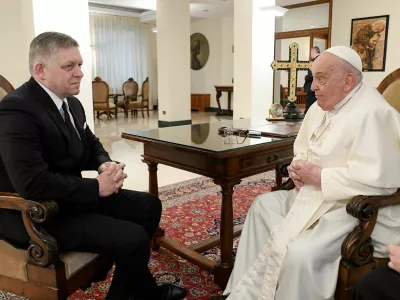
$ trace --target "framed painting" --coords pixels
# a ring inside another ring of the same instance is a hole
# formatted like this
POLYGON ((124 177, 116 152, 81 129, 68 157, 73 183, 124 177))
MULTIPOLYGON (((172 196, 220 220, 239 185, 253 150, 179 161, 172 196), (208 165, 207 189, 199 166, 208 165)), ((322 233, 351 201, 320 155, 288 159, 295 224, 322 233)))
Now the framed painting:
POLYGON ((190 37, 190 52, 191 60, 190 65, 192 70, 199 70, 203 68, 207 62, 209 57, 210 50, 209 48, 209 44, 206 37, 203 34, 199 33, 193 33, 190 37))
POLYGON ((352 19, 351 38, 351 46, 359 55, 362 61, 363 71, 385 71, 386 54, 389 23, 389 15, 383 15, 381 16, 352 19))

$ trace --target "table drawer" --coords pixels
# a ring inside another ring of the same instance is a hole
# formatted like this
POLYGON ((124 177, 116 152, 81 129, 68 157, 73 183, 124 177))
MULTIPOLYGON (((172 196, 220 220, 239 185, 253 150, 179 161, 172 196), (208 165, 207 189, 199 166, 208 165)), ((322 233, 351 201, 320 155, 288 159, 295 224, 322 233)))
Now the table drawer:
POLYGON ((240 162, 240 169, 244 171, 244 170, 260 168, 265 168, 276 165, 279 161, 293 156, 293 148, 285 148, 287 149, 282 149, 265 152, 246 157, 241 158, 239 164, 240 162))

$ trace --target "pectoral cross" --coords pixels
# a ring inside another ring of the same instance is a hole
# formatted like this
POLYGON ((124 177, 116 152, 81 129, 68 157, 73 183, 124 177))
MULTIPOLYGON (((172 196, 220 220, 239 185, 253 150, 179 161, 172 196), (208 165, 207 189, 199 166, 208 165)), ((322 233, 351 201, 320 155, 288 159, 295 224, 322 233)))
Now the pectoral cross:
POLYGON ((312 63, 309 61, 298 61, 298 53, 299 45, 294 42, 289 47, 289 61, 276 61, 276 60, 272 62, 271 67, 275 70, 284 70, 288 72, 288 100, 292 102, 297 101, 297 74, 298 70, 307 70, 311 68, 312 63))

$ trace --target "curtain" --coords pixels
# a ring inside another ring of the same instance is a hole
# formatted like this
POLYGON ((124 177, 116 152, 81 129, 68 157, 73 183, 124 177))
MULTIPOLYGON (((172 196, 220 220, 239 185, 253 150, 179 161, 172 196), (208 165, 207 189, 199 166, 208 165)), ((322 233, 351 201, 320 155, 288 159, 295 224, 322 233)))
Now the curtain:
POLYGON ((140 22, 140 20, 135 18, 90 13, 92 51, 93 57, 93 76, 102 78, 103 81, 107 82, 110 88, 110 93, 122 93, 122 84, 131 77, 138 83, 140 90, 142 82, 148 77, 148 27, 140 22))

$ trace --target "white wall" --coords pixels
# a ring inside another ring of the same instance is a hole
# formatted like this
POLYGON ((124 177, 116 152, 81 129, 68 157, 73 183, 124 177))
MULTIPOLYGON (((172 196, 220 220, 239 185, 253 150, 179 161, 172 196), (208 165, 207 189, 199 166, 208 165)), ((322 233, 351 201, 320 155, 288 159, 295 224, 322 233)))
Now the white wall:
POLYGON ((276 0, 255 0, 249 1, 235 0, 234 5, 235 9, 234 14, 234 79, 235 77, 234 88, 235 99, 233 102, 233 119, 250 118, 254 120, 263 119, 268 115, 268 110, 273 101, 273 97, 274 73, 271 67, 271 63, 274 59, 275 16, 271 10, 260 10, 259 6, 274 5, 276 0))
MULTIPOLYGON (((222 64, 221 77, 220 85, 232 85, 233 83, 232 81, 234 77, 234 51, 232 47, 234 46, 234 33, 233 29, 234 25, 234 21, 233 12, 226 16, 221 18, 222 26, 222 31, 221 60, 222 64)), ((221 97, 221 108, 228 108, 227 93, 223 93, 221 97)), ((213 103, 215 103, 215 107, 217 107, 216 101, 211 103, 213 104, 210 106, 214 107, 213 103)), ((232 101, 234 101, 234 92, 232 95, 232 101)))
MULTIPOLYGON (((214 85, 232 85, 233 71, 233 55, 232 51, 233 39, 233 14, 230 14, 222 18, 200 20, 191 22, 191 34, 198 32, 203 34, 207 38, 210 49, 209 57, 205 66, 200 70, 191 70, 191 93, 210 94, 211 97, 210 106, 215 108, 218 107, 216 100, 216 94, 214 85)), ((222 108, 227 108, 226 93, 223 93, 221 100, 221 104, 222 108)))
POLYGON ((63 0, 32 0, 33 6, 35 34, 37 35, 46 31, 58 31, 69 35, 78 41, 80 46, 79 49, 84 62, 82 69, 84 76, 81 82, 80 94, 77 96, 81 102, 85 110, 87 121, 90 128, 94 129, 93 112, 92 87, 92 52, 90 46, 90 42, 89 11, 87 2, 79 0, 70 0, 67 2, 63 0), (73 16, 74 22, 65 22, 65 16, 73 16))
POLYGON ((157 46, 163 51, 157 51, 157 70, 160 80, 158 81, 159 109, 159 121, 173 122, 185 120, 191 120, 190 109, 190 53, 189 49, 190 33, 190 11, 189 0, 172 1, 162 0, 157 0, 157 46))
MULTIPOLYGON (((292 9, 287 12, 282 18, 282 26, 277 28, 277 32, 293 31, 307 29, 328 27, 328 23, 329 15, 328 16, 329 8, 327 3, 322 5, 318 5, 300 8, 292 9)), ((353 1, 355 0, 347 0, 347 2, 353 1)), ((335 3, 338 0, 334 0, 335 3)))
POLYGON ((153 105, 158 105, 158 87, 157 64, 157 33, 152 32, 151 28, 155 26, 151 24, 148 24, 149 28, 148 33, 148 64, 149 78, 150 88, 149 95, 150 101, 149 105, 151 110, 153 107, 153 105))
POLYGON ((0 58, 0 74, 3 76, 16 88, 28 80, 30 76, 28 64, 29 44, 34 37, 32 1, 22 0, 14 0, 12 1, 1 1, 0 8, 0 27, 3 28, 1 37, 0 58))
POLYGON ((77 0, 71 0, 67 2, 63 0, 14 0, 12 1, 1 1, 0 14, 0 25, 4 28, 1 40, 2 42, 0 50, 0 73, 8 79, 14 87, 18 87, 30 77, 28 64, 29 46, 32 39, 37 35, 45 31, 58 31, 69 35, 76 39, 80 45, 80 51, 84 61, 82 69, 85 75, 81 83, 81 91, 78 97, 85 109, 87 118, 88 125, 93 129, 93 109, 91 79, 91 60, 88 2, 77 0), (65 16, 74 16, 74 22, 65 22, 65 16))
POLYGON ((363 72, 364 80, 375 86, 376 86, 391 72, 400 67, 400 56, 398 55, 400 44, 400 17, 399 0, 380 0, 378 4, 375 0, 334 0, 333 3, 332 30, 332 46, 343 45, 350 46, 351 23, 351 19, 356 18, 369 17, 383 15, 390 15, 388 33, 388 39, 386 57, 386 68, 385 72, 363 72))

